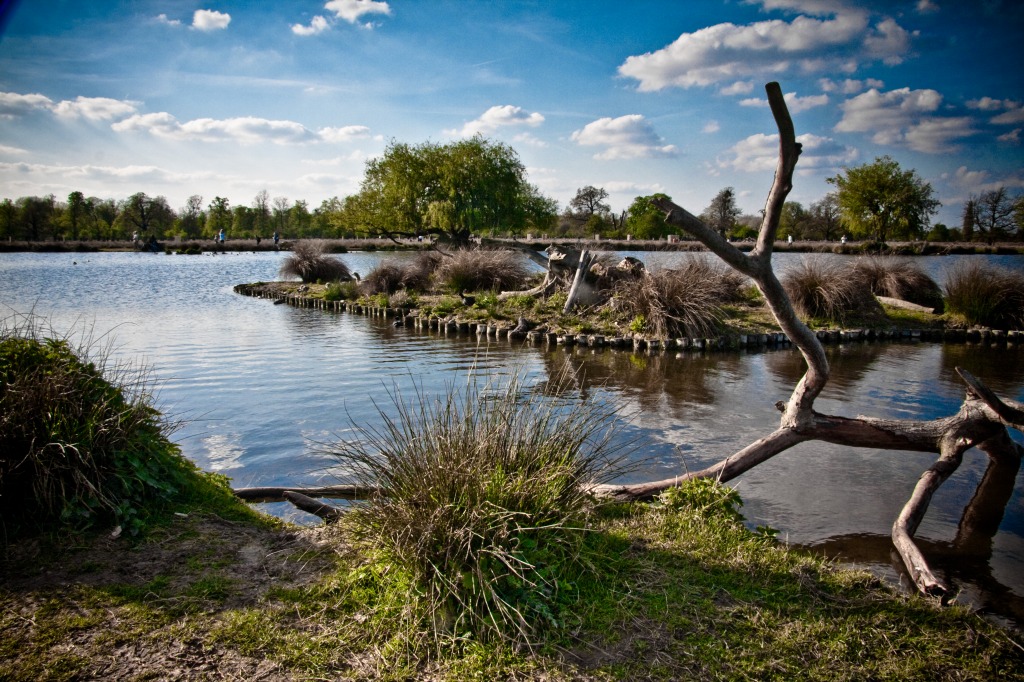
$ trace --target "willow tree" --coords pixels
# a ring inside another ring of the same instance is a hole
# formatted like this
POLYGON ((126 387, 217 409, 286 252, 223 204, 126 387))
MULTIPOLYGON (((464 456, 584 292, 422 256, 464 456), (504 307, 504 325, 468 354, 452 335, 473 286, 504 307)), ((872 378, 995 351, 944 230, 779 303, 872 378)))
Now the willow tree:
POLYGON ((554 214, 554 204, 547 200, 527 181, 525 169, 514 150, 506 145, 477 136, 447 144, 425 143, 417 146, 391 142, 382 157, 368 161, 358 198, 350 205, 359 212, 354 218, 368 231, 400 236, 431 233, 457 244, 467 243, 471 235, 488 230, 518 231, 554 214))

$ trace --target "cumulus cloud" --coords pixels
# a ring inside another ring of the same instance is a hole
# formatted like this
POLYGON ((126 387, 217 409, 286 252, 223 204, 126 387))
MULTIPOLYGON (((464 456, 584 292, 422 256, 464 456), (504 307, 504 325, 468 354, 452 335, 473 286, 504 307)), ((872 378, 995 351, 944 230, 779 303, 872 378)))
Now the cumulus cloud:
POLYGON ((66 100, 58 103, 52 109, 57 116, 64 118, 82 118, 92 121, 101 121, 119 119, 134 114, 137 110, 138 102, 100 97, 91 98, 79 96, 73 101, 66 100))
MULTIPOLYGON (((787 93, 784 97, 788 108, 791 113, 798 113, 816 107, 825 105, 829 102, 829 98, 827 94, 801 97, 797 96, 795 92, 787 93)), ((769 107, 768 99, 755 98, 745 99, 740 101, 741 106, 769 107)))
POLYGON ((946 181, 967 195, 976 195, 995 190, 1001 187, 1010 188, 1019 188, 1024 187, 1024 176, 1020 172, 997 178, 992 178, 990 172, 986 170, 970 170, 965 166, 960 166, 953 175, 943 174, 942 179, 946 181))
POLYGON ((312 18, 308 27, 300 24, 294 24, 290 27, 293 33, 300 36, 307 36, 316 35, 325 31, 330 27, 327 21, 323 16, 317 15, 312 18))
POLYGON ((595 155, 596 159, 607 160, 645 158, 674 158, 678 152, 674 145, 666 145, 641 114, 634 114, 613 118, 605 117, 589 123, 583 128, 572 133, 571 139, 583 146, 606 146, 605 151, 595 155))
POLYGON ((711 120, 706 123, 701 131, 706 134, 712 134, 718 132, 721 128, 720 123, 716 120, 711 120))
POLYGON ((181 21, 177 19, 170 19, 166 14, 162 13, 156 17, 156 22, 162 24, 169 26, 176 27, 181 26, 181 21))
POLYGON ((201 9, 194 12, 193 19, 192 28, 202 31, 207 32, 226 29, 231 21, 231 17, 229 14, 220 12, 215 10, 201 9))
MULTIPOLYGON (((746 172, 761 172, 772 171, 776 169, 778 158, 779 136, 775 134, 769 135, 758 133, 738 142, 729 149, 729 158, 718 162, 720 167, 746 172)), ((852 162, 857 158, 857 150, 840 144, 832 139, 811 134, 797 136, 797 140, 803 147, 797 170, 804 171, 815 169, 833 169, 852 162)))
POLYGON ((460 131, 445 131, 449 134, 458 135, 469 137, 478 133, 486 134, 491 133, 503 127, 520 126, 537 127, 545 120, 542 114, 536 112, 530 113, 520 107, 511 105, 497 105, 491 107, 478 118, 465 124, 460 131))
POLYGON ((728 23, 716 24, 681 36, 662 50, 628 57, 619 68, 619 75, 638 80, 640 91, 654 91, 673 86, 687 88, 756 77, 760 79, 796 69, 811 72, 827 69, 851 72, 862 62, 880 60, 887 63, 899 63, 909 48, 911 34, 890 18, 883 18, 872 27, 869 12, 827 0, 761 0, 766 10, 795 10, 804 12, 790 21, 769 20, 743 25, 728 23))
POLYGON ((27 150, 21 148, 5 145, 0 144, 0 155, 6 155, 10 156, 17 155, 21 155, 27 153, 27 150))
POLYGON ((914 150, 929 153, 941 153, 950 151, 956 148, 953 141, 976 133, 972 119, 965 117, 944 118, 936 114, 942 102, 941 94, 932 89, 914 90, 903 88, 883 93, 874 88, 839 105, 844 115, 835 127, 835 131, 870 133, 873 142, 886 145, 902 145, 914 150))
POLYGON ((377 14, 387 16, 391 15, 391 9, 388 3, 376 0, 332 0, 323 5, 326 10, 333 12, 338 18, 355 25, 363 16, 377 14))
POLYGON ((737 81, 729 85, 719 89, 719 94, 727 96, 748 94, 753 91, 753 81, 737 81))
POLYGON ((63 119, 75 119, 82 118, 92 121, 101 121, 118 119, 132 114, 137 111, 138 102, 99 97, 78 97, 74 100, 64 100, 56 103, 48 97, 38 93, 26 94, 7 92, 0 92, 0 118, 10 118, 27 115, 35 111, 48 111, 63 119))
POLYGON ((146 114, 137 114, 115 123, 111 127, 114 131, 122 133, 147 133, 160 138, 188 141, 213 142, 234 142, 246 145, 268 143, 283 145, 307 144, 319 142, 336 143, 369 137, 369 128, 362 126, 328 127, 313 131, 294 121, 265 119, 256 117, 239 117, 224 119, 203 118, 182 122, 166 111, 146 114))
POLYGON ((1011 131, 997 137, 997 141, 1004 143, 1015 145, 1020 145, 1021 137, 1022 128, 1016 128, 1011 131))
POLYGON ((846 79, 837 82, 827 78, 821 78, 818 83, 822 91, 828 93, 837 93, 845 95, 858 94, 868 88, 880 89, 885 86, 883 81, 877 79, 869 78, 864 80, 846 79))

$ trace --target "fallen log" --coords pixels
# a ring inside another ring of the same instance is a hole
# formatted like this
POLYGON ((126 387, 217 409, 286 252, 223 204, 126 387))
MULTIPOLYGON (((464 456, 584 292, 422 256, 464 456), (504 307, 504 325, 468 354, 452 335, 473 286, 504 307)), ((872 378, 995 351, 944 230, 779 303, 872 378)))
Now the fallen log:
POLYGON ((320 497, 353 500, 367 499, 379 493, 378 489, 360 485, 335 485, 333 486, 302 488, 304 487, 256 487, 238 488, 233 490, 234 494, 241 499, 248 502, 279 502, 286 501, 285 492, 298 492, 309 497, 320 497))
POLYGON ((327 523, 331 523, 340 519, 343 515, 342 510, 327 504, 318 501, 304 494, 294 491, 288 490, 283 493, 284 499, 292 504, 299 509, 322 518, 327 523))

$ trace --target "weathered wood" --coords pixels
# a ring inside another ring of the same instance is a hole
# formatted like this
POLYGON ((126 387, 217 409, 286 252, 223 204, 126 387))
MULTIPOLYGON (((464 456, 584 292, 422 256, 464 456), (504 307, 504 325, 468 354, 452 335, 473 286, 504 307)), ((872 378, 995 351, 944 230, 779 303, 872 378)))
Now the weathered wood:
POLYGON ((288 490, 283 493, 284 499, 292 504, 299 509, 322 518, 325 522, 331 523, 336 521, 343 517, 343 512, 339 509, 330 505, 320 502, 308 496, 298 492, 288 490))
POLYGON ((896 298, 876 295, 876 299, 881 303, 894 307, 908 310, 916 312, 933 313, 935 309, 932 307, 916 304, 911 302, 896 298))
POLYGON ((258 487, 238 488, 233 490, 234 494, 241 499, 250 502, 277 502, 286 501, 285 493, 289 491, 298 492, 310 497, 321 497, 353 500, 366 499, 379 493, 379 489, 360 485, 336 485, 334 486, 304 488, 300 487, 258 487))
POLYGON ((586 274, 594 260, 594 254, 587 250, 583 250, 580 254, 575 273, 562 313, 567 314, 574 308, 581 293, 586 274))

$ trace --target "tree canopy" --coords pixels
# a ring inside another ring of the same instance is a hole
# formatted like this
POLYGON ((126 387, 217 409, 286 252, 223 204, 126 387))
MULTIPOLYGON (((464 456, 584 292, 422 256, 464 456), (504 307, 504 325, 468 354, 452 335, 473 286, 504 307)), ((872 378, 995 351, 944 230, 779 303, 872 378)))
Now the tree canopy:
POLYGON ((731 187, 726 187, 719 192, 701 215, 702 220, 724 237, 734 228, 737 219, 740 215, 741 211, 737 204, 735 190, 731 187))
POLYGON ((920 178, 914 170, 904 170, 890 156, 882 156, 871 163, 848 169, 827 180, 837 187, 837 197, 844 222, 854 238, 871 238, 883 243, 888 239, 921 239, 927 231, 931 216, 937 212, 940 203, 934 199, 932 186, 920 178))
POLYGON ((652 202, 659 199, 671 201, 671 197, 662 193, 658 193, 653 195, 636 197, 628 210, 628 216, 626 220, 626 233, 636 239, 659 239, 678 231, 667 224, 665 213, 652 202))
POLYGON ((478 136, 448 144, 425 143, 417 146, 391 142, 382 157, 368 161, 360 193, 344 208, 355 212, 347 220, 360 231, 407 235, 430 232, 443 236, 456 243, 465 243, 472 233, 499 229, 516 233, 530 226, 545 227, 554 219, 556 210, 554 202, 541 196, 538 190, 527 182, 525 169, 512 147, 478 136))

